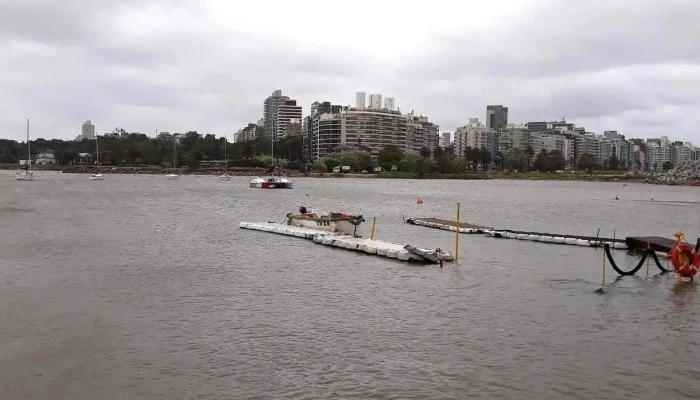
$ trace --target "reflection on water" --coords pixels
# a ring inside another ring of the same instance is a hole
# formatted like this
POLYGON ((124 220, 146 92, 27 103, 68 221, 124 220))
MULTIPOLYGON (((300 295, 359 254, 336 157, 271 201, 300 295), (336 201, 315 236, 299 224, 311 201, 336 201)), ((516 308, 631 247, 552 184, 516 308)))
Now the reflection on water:
MULTIPOLYGON (((278 220, 301 205, 377 216, 377 238, 431 247, 452 248, 453 233, 403 224, 402 215, 453 218, 455 202, 462 203, 462 219, 473 223, 524 230, 600 235, 671 235, 680 228, 693 238, 700 223, 699 207, 691 202, 671 213, 660 201, 694 202, 698 189, 606 183, 296 179, 294 191, 249 190, 246 177, 223 182, 215 178, 184 176, 177 182, 158 176, 107 176, 104 182, 91 182, 81 175, 37 173, 35 183, 17 182, 9 175, 0 173, 0 345, 2 399, 30 399, 409 398, 462 398, 479 395, 485 398, 700 398, 696 366, 700 351, 700 313, 695 296, 697 286, 654 271, 616 280, 610 268, 605 294, 593 295, 601 280, 602 250, 462 235, 459 265, 422 267, 313 244, 303 240, 238 229, 238 222, 278 220), (611 200, 616 196, 629 200, 655 198, 655 202, 611 200)), ((620 267, 636 264, 637 257, 615 252, 620 267)))

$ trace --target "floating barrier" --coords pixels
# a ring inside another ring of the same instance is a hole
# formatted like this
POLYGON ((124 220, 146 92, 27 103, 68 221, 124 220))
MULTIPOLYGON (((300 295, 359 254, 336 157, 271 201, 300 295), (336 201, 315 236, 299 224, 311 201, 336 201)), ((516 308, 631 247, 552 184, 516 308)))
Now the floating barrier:
POLYGON ((586 247, 602 247, 607 244, 612 248, 619 249, 628 249, 628 247, 624 242, 617 240, 602 238, 594 238, 590 239, 573 236, 566 236, 538 233, 527 233, 514 231, 500 230, 492 230, 488 229, 484 231, 484 235, 491 237, 534 241, 537 242, 557 244, 572 245, 586 247))
POLYGON ((345 235, 341 235, 331 232, 276 223, 264 223, 240 222, 240 228, 297 237, 313 241, 314 243, 346 249, 403 261, 411 261, 427 263, 439 263, 443 261, 455 261, 451 253, 437 249, 426 249, 389 242, 360 237, 345 235))

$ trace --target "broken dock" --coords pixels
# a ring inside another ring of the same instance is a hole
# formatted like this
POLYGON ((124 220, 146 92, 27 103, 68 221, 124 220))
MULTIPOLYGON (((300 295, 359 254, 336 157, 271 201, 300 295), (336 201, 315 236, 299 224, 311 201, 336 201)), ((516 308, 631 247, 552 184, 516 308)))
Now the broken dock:
POLYGON ((456 221, 436 218, 408 218, 404 221, 409 224, 456 232, 459 225, 459 232, 466 234, 484 234, 489 237, 525 240, 547 243, 573 245, 588 247, 602 247, 606 244, 615 249, 644 250, 648 248, 659 253, 668 253, 674 246, 676 240, 657 236, 635 236, 623 238, 612 237, 614 238, 594 236, 536 232, 489 228, 489 227, 461 222, 458 225, 456 221))
POLYGON ((443 251, 438 248, 434 249, 419 248, 409 245, 405 245, 357 236, 345 235, 327 231, 293 226, 276 223, 265 223, 241 222, 239 228, 302 238, 313 241, 314 243, 346 249, 367 254, 381 256, 402 261, 408 261, 439 264, 445 261, 454 261, 454 257, 449 251, 443 251))

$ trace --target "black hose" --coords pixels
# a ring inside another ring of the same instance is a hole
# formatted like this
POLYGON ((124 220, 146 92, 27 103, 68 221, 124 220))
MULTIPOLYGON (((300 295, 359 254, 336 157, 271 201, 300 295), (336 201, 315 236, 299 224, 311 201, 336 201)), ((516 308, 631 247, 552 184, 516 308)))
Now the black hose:
POLYGON ((637 266, 630 271, 625 272, 618 267, 615 262, 610 252, 610 246, 607 242, 604 247, 605 254, 614 270, 619 274, 623 276, 627 276, 634 275, 643 265, 648 255, 648 252, 645 253, 640 261, 637 266))
POLYGON ((662 266, 656 254, 657 253, 650 249, 649 248, 648 253, 651 254, 651 255, 655 262, 658 268, 661 270, 662 274, 665 273, 669 272, 666 268, 662 266))

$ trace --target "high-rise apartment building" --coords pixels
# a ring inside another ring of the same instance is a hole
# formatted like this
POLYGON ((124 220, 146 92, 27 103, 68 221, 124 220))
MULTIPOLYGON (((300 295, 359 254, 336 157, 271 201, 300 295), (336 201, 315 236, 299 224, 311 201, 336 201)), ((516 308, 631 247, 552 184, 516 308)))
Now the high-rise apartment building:
POLYGON ((393 97, 386 97, 384 101, 385 106, 384 107, 385 109, 394 111, 393 110, 395 109, 395 101, 393 97))
POLYGON ((296 100, 285 100, 283 103, 279 104, 276 114, 277 119, 275 125, 276 131, 274 136, 275 140, 282 139, 287 135, 288 125, 293 120, 299 124, 299 132, 301 128, 302 112, 302 107, 297 105, 296 100))
MULTIPOLYGON (((487 132, 485 126, 476 118, 470 118, 468 124, 458 128, 457 129, 454 134, 453 145, 455 154, 463 155, 467 147, 476 148, 485 148, 493 151, 494 146, 489 146, 487 132)), ((493 131, 492 136, 496 137, 497 132, 493 131)))
POLYGON ((369 97, 369 108, 372 109, 381 109, 382 107, 382 95, 380 94, 370 94, 369 97))
POLYGON ((330 102, 321 102, 316 113, 308 117, 305 143, 307 143, 307 154, 310 160, 318 160, 336 151, 341 144, 341 139, 343 132, 344 119, 341 114, 342 106, 338 105, 334 105, 330 102))
POLYGON ((264 102, 264 111, 263 115, 264 123, 264 130, 266 134, 272 137, 277 133, 277 123, 278 117, 277 115, 278 107, 286 101, 289 100, 289 96, 283 96, 281 90, 274 90, 271 96, 267 97, 264 102))
POLYGON ((449 132, 442 132, 440 136, 440 144, 439 144, 443 149, 447 147, 451 146, 452 142, 451 137, 451 133, 449 132))
POLYGON ((406 128, 406 152, 411 153, 416 155, 420 154, 420 150, 424 147, 428 148, 432 153, 439 144, 439 126, 429 122, 427 117, 423 116, 416 117, 409 113, 406 128))
POLYGON ((95 138, 95 127, 91 122, 89 119, 82 124, 82 133, 80 137, 82 141, 82 139, 87 139, 91 140, 95 138))
POLYGON ((508 124, 508 108, 501 105, 487 105, 486 122, 486 128, 495 130, 507 128, 508 124))
POLYGON ((366 108, 366 92, 362 91, 360 91, 356 93, 356 108, 361 109, 362 109, 366 108))

